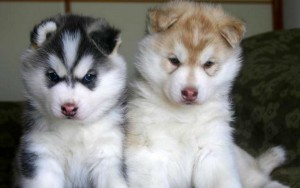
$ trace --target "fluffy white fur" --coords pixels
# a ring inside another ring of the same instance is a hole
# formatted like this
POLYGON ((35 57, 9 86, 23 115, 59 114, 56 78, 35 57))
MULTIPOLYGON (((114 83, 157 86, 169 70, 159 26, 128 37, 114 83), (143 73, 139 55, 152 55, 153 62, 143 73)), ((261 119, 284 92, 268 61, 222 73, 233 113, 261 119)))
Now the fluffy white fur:
POLYGON ((33 143, 29 149, 33 152, 38 153, 40 157, 36 164, 37 169, 37 176, 31 179, 27 178, 22 178, 19 183, 25 188, 39 187, 48 188, 57 188, 72 187, 77 184, 80 187, 89 187, 87 180, 94 182, 93 187, 103 187, 112 188, 116 187, 125 188, 126 184, 121 171, 122 147, 123 133, 119 128, 119 124, 122 118, 117 110, 108 114, 102 119, 93 123, 89 123, 88 125, 76 124, 68 122, 51 122, 40 120, 39 125, 41 130, 37 130, 26 136, 26 141, 33 143))
POLYGON ((140 43, 136 66, 142 78, 133 84, 134 96, 129 103, 129 111, 128 116, 129 120, 125 154, 129 186, 133 188, 236 188, 244 187, 249 188, 286 187, 276 182, 272 182, 269 177, 270 171, 284 161, 284 150, 275 147, 257 160, 233 144, 232 129, 229 124, 232 118, 231 105, 228 96, 232 83, 240 68, 240 48, 238 43, 241 38, 243 27, 240 22, 224 13, 220 7, 181 1, 175 1, 150 10, 148 14, 148 33, 140 43), (187 104, 182 97, 182 91, 188 87, 192 87, 198 90, 197 100, 187 104), (216 32, 215 28, 224 23, 229 25, 220 28, 223 38, 216 32), (205 68, 204 64, 209 61, 215 62, 211 67, 205 68), (175 57, 181 62, 174 64, 170 59, 175 57), (199 22, 193 14, 204 17, 199 22), (207 34, 198 32, 212 30, 207 34), (215 25, 211 28, 208 21, 215 25), (188 25, 188 20, 193 23, 188 25), (197 44, 201 44, 197 49, 197 44), (206 43, 202 41, 211 41, 206 43))
POLYGON ((285 160, 285 152, 283 148, 279 146, 271 148, 256 158, 254 158, 246 152, 239 147, 235 147, 235 154, 237 159, 240 175, 242 179, 242 183, 244 188, 288 188, 288 186, 283 185, 276 181, 271 180, 270 175, 274 168, 275 168, 282 164, 285 160))

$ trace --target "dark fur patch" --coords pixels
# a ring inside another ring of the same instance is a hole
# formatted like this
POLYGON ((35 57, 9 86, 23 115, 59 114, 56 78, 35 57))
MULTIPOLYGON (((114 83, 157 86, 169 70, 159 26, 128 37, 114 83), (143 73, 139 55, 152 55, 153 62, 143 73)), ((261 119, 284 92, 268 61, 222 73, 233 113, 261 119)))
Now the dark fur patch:
POLYGON ((109 54, 113 51, 117 44, 117 39, 120 32, 119 30, 112 27, 107 27, 100 30, 94 31, 91 34, 90 32, 90 37, 94 40, 95 44, 107 54, 109 54))
POLYGON ((34 116, 38 114, 35 109, 33 105, 32 105, 30 101, 26 101, 26 103, 23 114, 23 131, 24 133, 22 134, 25 134, 31 130, 33 128, 34 124, 35 121, 34 116))
POLYGON ((32 152, 26 150, 26 144, 23 144, 21 147, 19 155, 20 169, 21 172, 23 176, 24 176, 27 178, 32 178, 35 176, 36 172, 36 162, 38 158, 38 155, 32 152))

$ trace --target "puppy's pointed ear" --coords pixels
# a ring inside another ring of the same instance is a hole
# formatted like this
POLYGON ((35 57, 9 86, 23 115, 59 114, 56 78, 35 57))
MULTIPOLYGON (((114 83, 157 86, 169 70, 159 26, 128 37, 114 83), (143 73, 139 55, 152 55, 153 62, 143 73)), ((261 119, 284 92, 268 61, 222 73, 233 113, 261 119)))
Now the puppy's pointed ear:
POLYGON ((120 32, 120 30, 113 27, 108 24, 105 20, 101 19, 99 19, 91 25, 88 29, 88 34, 91 39, 95 45, 98 49, 100 51, 106 55, 109 55, 114 54, 118 52, 118 49, 121 43, 120 32))
POLYGON ((166 30, 174 25, 178 20, 180 16, 178 13, 170 8, 153 8, 155 9, 150 9, 147 14, 147 31, 148 33, 152 33, 161 32, 166 30))
POLYGON ((40 24, 36 25, 31 33, 31 43, 32 47, 36 48, 42 46, 57 30, 57 23, 54 21, 50 19, 49 19, 41 22, 40 24))
POLYGON ((245 26, 243 22, 235 18, 231 17, 230 18, 226 18, 226 19, 222 21, 219 27, 221 36, 222 36, 231 47, 235 48, 241 41, 244 35, 245 31, 245 26))

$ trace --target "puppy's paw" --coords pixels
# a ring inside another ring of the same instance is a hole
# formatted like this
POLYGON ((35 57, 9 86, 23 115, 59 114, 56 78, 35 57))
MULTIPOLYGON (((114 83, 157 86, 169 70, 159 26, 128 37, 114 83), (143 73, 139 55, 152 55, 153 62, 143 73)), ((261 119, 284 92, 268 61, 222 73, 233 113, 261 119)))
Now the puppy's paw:
POLYGON ((279 166, 285 161, 286 157, 286 153, 282 146, 277 146, 272 148, 271 148, 258 157, 257 160, 259 166, 266 174, 270 174, 274 169, 275 168, 279 166))

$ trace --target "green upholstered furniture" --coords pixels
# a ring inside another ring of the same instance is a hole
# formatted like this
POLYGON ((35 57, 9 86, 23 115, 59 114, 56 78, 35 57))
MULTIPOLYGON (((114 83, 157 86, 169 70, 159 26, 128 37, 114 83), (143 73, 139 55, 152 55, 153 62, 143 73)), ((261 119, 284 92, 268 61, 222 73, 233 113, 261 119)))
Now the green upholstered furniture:
POLYGON ((300 188, 300 29, 292 29, 294 30, 272 32, 259 35, 245 39, 242 43, 244 55, 243 67, 234 85, 232 98, 235 112, 235 120, 232 125, 236 128, 235 137, 238 144, 252 154, 256 155, 265 150, 271 146, 282 145, 287 151, 287 161, 284 165, 273 172, 273 177, 278 180, 294 188, 300 188))

